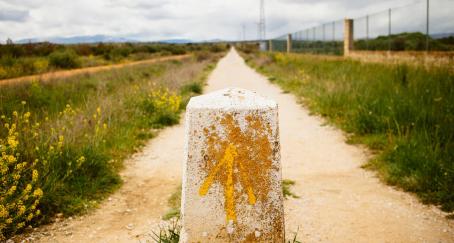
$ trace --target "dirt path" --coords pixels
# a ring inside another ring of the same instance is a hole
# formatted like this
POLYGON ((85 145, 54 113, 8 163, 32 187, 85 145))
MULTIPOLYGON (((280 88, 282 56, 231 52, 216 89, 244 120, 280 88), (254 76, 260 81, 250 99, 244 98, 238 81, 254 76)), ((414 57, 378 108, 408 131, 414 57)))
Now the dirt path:
POLYGON ((59 78, 64 78, 76 75, 88 73, 93 73, 98 72, 103 70, 107 70, 119 68, 128 66, 132 66, 142 64, 150 64, 158 62, 166 61, 171 60, 179 60, 191 56, 188 54, 186 55, 179 55, 175 56, 159 57, 151 59, 139 61, 124 63, 109 65, 83 68, 68 70, 57 71, 34 75, 25 76, 16 78, 6 79, 0 80, 0 86, 5 85, 9 85, 22 82, 28 82, 39 79, 39 80, 48 81, 52 79, 59 78))
MULTIPOLYGON (((322 120, 313 116, 309 116, 309 112, 296 103, 296 99, 291 95, 282 93, 279 88, 269 83, 265 78, 246 66, 236 52, 232 51, 222 59, 210 77, 207 92, 226 87, 241 87, 256 91, 275 100, 279 103, 283 172, 283 178, 295 180, 297 184, 291 189, 301 199, 290 199, 285 202, 287 237, 292 237, 299 227, 298 239, 305 242, 454 242, 454 222, 445 219, 440 211, 433 207, 422 205, 411 195, 393 189, 380 183, 374 174, 359 168, 368 158, 363 149, 345 143, 343 133, 329 126, 324 126, 322 120)), ((180 183, 182 170, 184 123, 164 130, 144 148, 143 152, 128 160, 123 174, 125 181, 124 186, 90 215, 64 221, 38 230, 46 235, 39 240, 43 242, 137 242, 151 239, 149 235, 167 209, 166 200, 180 183)))

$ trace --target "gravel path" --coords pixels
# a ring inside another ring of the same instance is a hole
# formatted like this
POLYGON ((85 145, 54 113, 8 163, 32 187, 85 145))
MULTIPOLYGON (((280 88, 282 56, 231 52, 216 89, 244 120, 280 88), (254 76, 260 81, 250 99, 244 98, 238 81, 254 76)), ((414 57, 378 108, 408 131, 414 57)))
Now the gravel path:
MULTIPOLYGON (((233 49, 226 57, 221 60, 209 79, 207 92, 227 87, 240 87, 256 91, 277 101, 279 105, 283 171, 283 178, 295 180, 296 184, 291 190, 301 198, 285 200, 287 238, 292 237, 297 230, 297 239, 306 242, 454 242, 454 222, 444 218, 444 214, 434 207, 422 205, 415 197, 382 184, 373 173, 359 168, 367 159, 366 149, 346 144, 344 134, 339 130, 324 124, 323 120, 315 116, 310 116, 306 109, 297 104, 296 99, 291 95, 282 93, 278 87, 271 84, 263 77, 247 66, 233 49)), ((141 153, 135 155, 128 161, 122 174, 125 180, 124 186, 101 204, 100 208, 85 216, 65 220, 39 229, 33 236, 41 242, 136 242, 150 240, 151 229, 156 227, 161 217, 168 209, 166 200, 181 182, 183 151, 184 123, 162 131, 157 138, 151 140, 141 153)))

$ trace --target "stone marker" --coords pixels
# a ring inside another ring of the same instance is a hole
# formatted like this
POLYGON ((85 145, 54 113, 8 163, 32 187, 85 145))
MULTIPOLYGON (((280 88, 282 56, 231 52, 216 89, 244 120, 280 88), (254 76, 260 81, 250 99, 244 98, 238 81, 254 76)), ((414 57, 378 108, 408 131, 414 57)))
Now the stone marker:
POLYGON ((251 91, 235 88, 231 88, 192 98, 187 106, 186 119, 186 143, 183 182, 182 203, 182 221, 183 227, 180 238, 180 242, 284 242, 284 225, 283 198, 281 184, 280 148, 278 129, 278 108, 276 102, 265 98, 251 91))

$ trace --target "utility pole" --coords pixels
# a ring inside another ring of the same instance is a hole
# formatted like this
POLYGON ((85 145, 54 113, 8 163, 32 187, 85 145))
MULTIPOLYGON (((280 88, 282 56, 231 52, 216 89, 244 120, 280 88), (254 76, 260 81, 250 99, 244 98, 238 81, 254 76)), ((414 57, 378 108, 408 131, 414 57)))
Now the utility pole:
POLYGON ((266 39, 266 23, 265 19, 264 0, 260 0, 260 10, 258 31, 259 33, 259 40, 263 40, 266 39))

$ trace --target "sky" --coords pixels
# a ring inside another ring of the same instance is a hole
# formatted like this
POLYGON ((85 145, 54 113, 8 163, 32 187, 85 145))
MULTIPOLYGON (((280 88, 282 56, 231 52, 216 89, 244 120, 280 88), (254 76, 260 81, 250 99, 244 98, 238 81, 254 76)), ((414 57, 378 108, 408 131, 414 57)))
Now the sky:
MULTIPOLYGON (((242 26, 245 25, 246 39, 255 39, 257 35, 257 23, 259 19, 259 0, 71 0, 0 0, 0 42, 4 43, 8 37, 14 40, 32 38, 63 37, 90 35, 105 35, 129 38, 141 41, 149 41, 167 39, 176 39, 207 40, 220 39, 229 40, 242 39, 242 26)), ((339 20, 346 17, 355 18, 387 9, 406 5, 419 0, 300 0, 265 0, 266 32, 267 37, 276 37, 288 32, 292 32, 335 20, 339 20)), ((432 11, 443 11, 442 17, 437 13, 432 23, 443 31, 450 30, 454 31, 454 19, 449 13, 454 7, 454 0, 431 0, 433 5, 438 5, 438 10, 434 7, 432 11)), ((411 9, 402 19, 408 21, 407 15, 415 16, 411 9)), ((425 17, 423 9, 418 19, 422 21, 425 17)))

